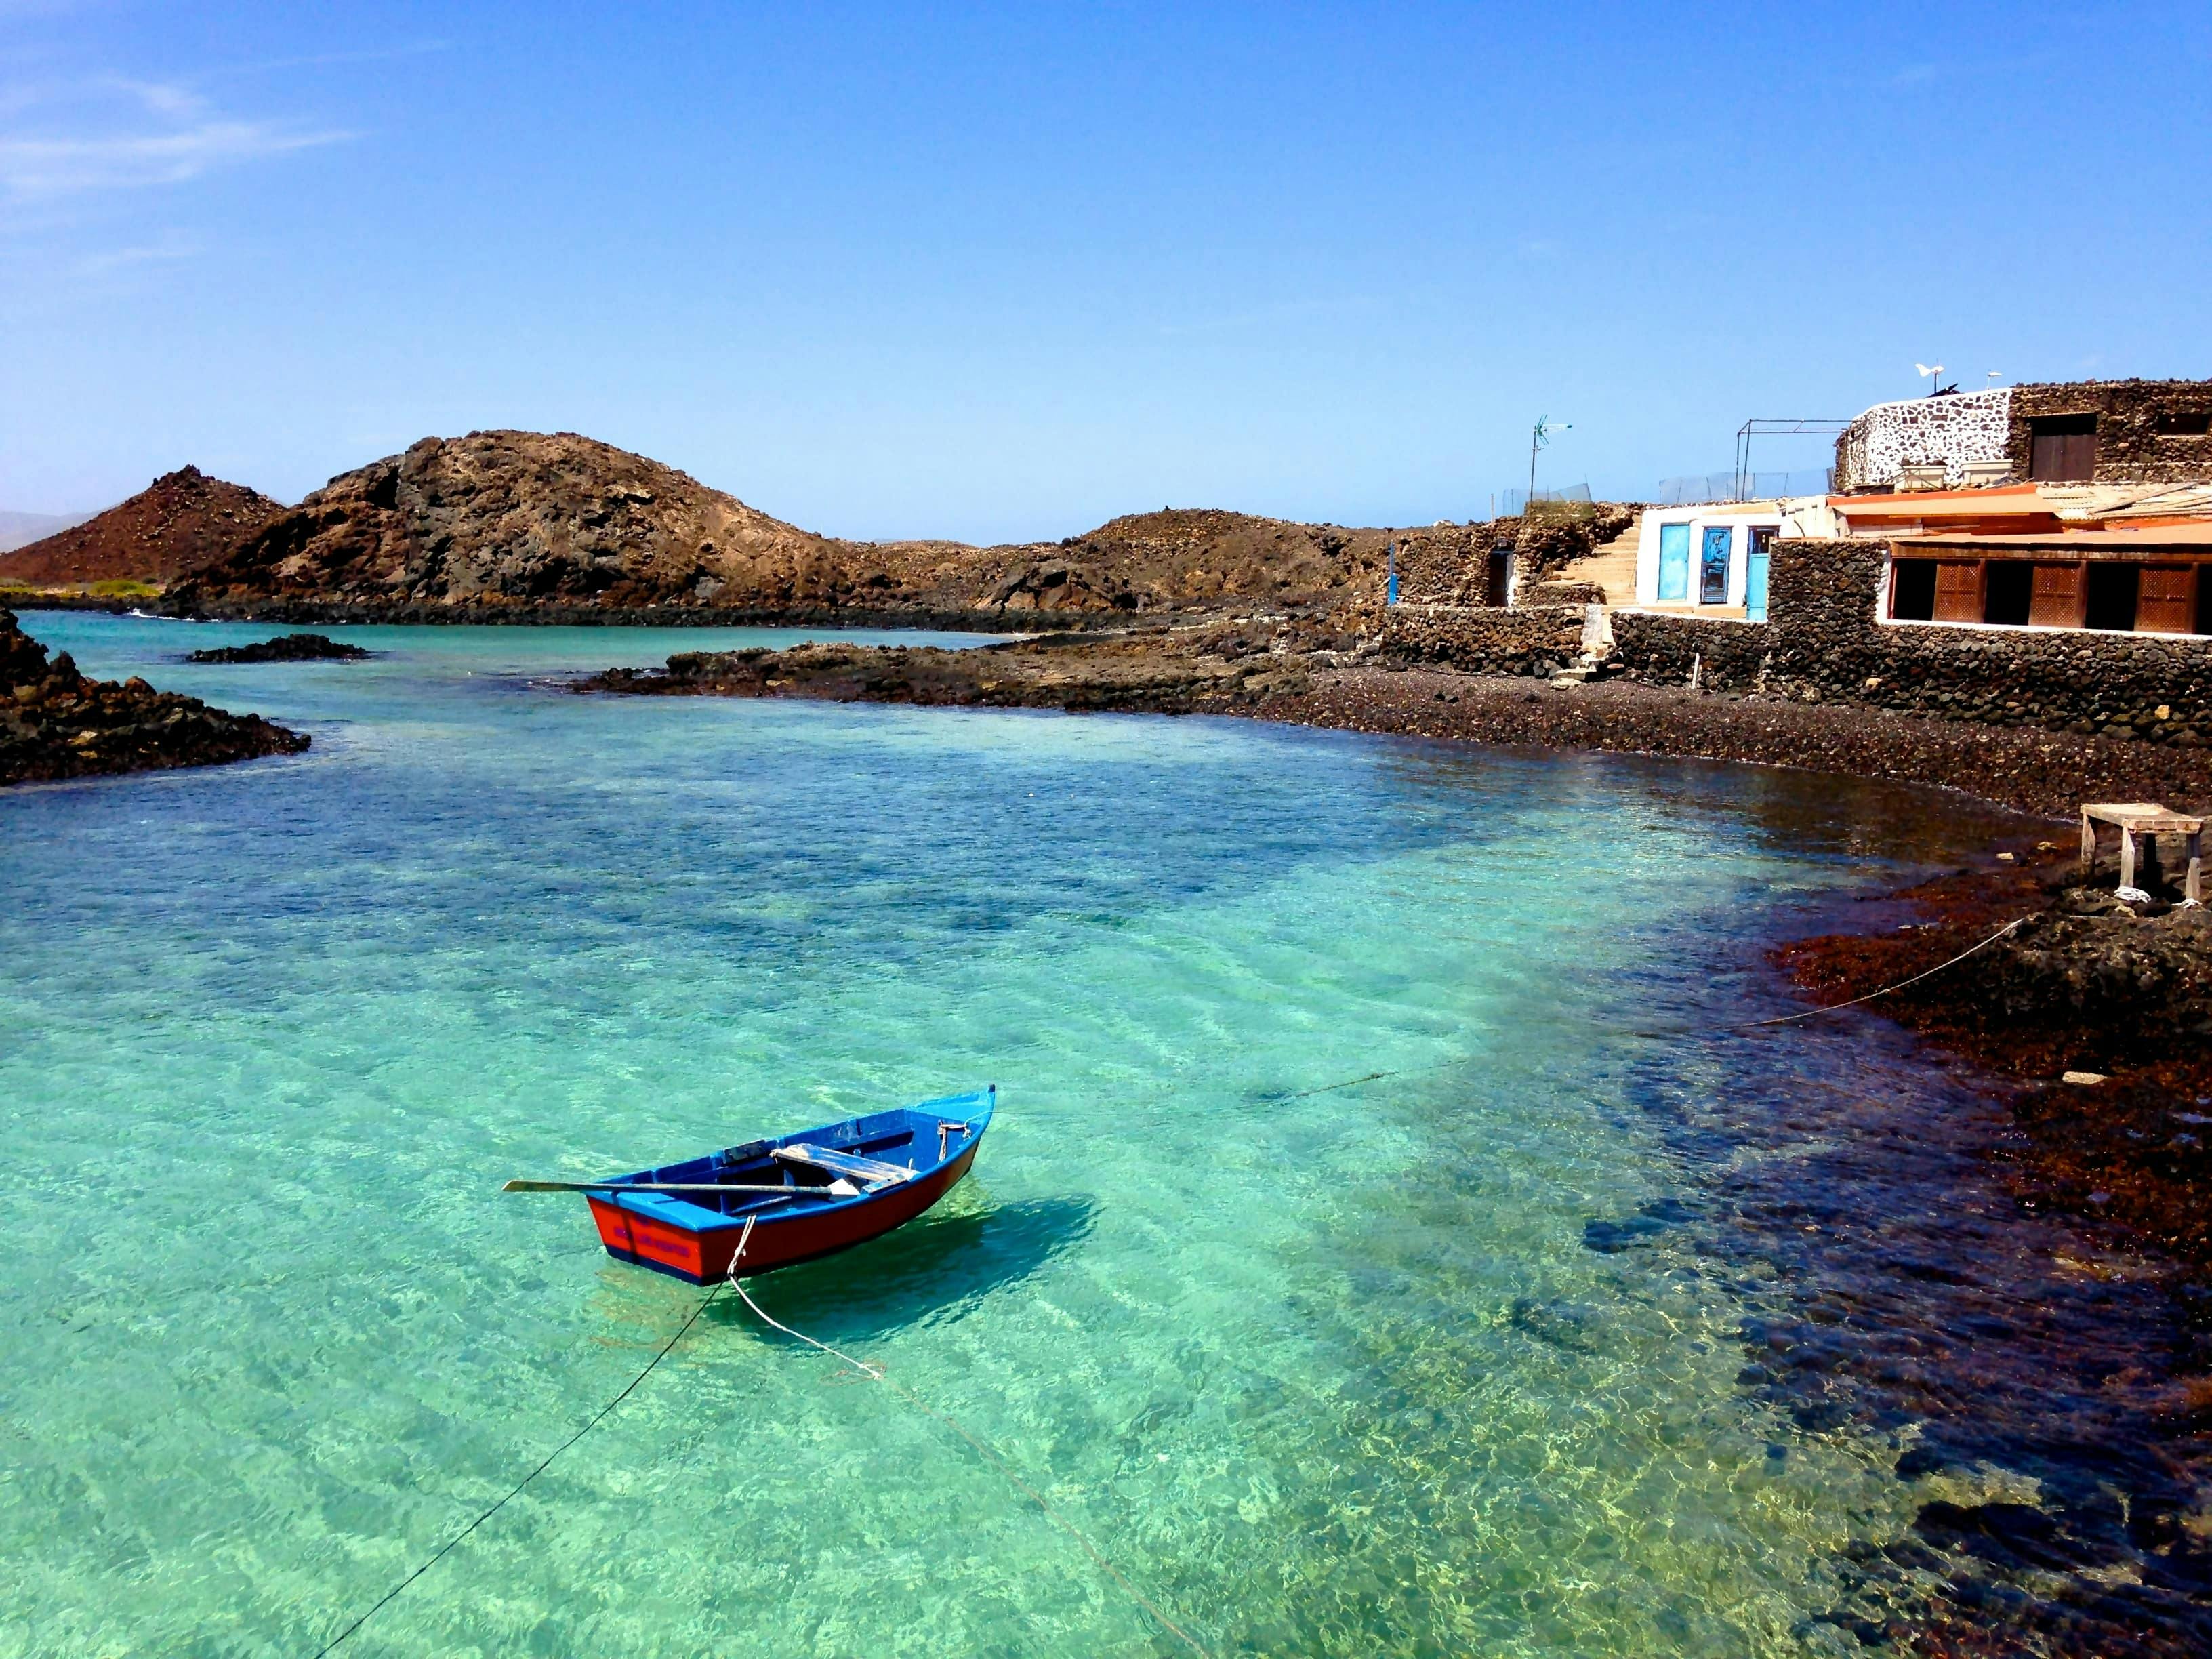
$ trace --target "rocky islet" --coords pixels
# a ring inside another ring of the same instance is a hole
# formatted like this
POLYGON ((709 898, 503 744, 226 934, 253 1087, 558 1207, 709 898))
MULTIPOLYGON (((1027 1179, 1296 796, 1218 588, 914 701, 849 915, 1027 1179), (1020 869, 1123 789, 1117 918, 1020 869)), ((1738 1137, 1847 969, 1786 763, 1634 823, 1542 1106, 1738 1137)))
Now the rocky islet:
POLYGON ((204 648, 190 653, 187 660, 203 664, 241 664, 270 662, 354 661, 368 659, 374 653, 356 645, 332 641, 327 635, 301 631, 241 646, 204 648))
POLYGON ((236 715, 180 694, 158 691, 141 678, 102 683, 85 677, 65 652, 49 661, 47 649, 22 632, 13 612, 0 609, 0 785, 161 769, 216 764, 263 756, 304 752, 310 738, 252 714, 236 715))

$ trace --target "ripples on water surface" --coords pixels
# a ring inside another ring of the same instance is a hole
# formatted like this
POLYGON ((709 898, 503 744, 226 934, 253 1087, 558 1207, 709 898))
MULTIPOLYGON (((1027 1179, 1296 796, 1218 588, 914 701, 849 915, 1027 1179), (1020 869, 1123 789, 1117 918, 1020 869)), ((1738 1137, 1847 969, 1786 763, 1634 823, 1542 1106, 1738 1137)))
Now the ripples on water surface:
MULTIPOLYGON (((98 674, 133 672, 313 731, 301 759, 11 792, 0 799, 10 874, 0 924, 0 1105, 12 1191, 0 1391, 0 1655, 312 1651, 618 1390, 697 1304, 697 1291, 600 1256, 579 1200, 497 1196, 507 1175, 589 1176, 988 1080, 1003 1092, 977 1174, 933 1215, 876 1246, 758 1283, 771 1312, 876 1361, 982 1436, 1214 1651, 1339 1655, 1856 1651, 1832 1622, 1849 1546, 1900 1537, 1928 1493, 1896 1475, 1901 1419, 1808 1418, 1793 1396, 1741 1382, 1746 1327, 1772 1316, 1770 1273, 1694 1245, 1715 1154, 1682 1126, 1699 1111, 1751 1119, 1807 1088, 1948 1098, 1923 1068, 1817 1034, 1655 1042, 1654 1028, 1723 1024, 1784 1006, 1759 951, 1812 903, 1954 835, 1909 793, 1745 769, 1462 752, 1237 723, 557 695, 530 676, 659 658, 697 639, 632 630, 340 629, 390 653, 369 664, 184 668, 182 650, 271 631, 40 615, 30 624, 98 674)), ((1182 1650, 946 1430, 719 1304, 620 1412, 350 1641, 349 1653, 1167 1654, 1182 1650)))

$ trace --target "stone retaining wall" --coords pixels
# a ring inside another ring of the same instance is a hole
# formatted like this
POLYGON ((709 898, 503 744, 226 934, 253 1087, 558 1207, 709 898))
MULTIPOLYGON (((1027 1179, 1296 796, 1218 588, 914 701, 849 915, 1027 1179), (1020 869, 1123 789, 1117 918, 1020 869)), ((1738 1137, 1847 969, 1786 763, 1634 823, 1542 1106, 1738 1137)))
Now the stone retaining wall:
POLYGON ((1583 649, 1584 608, 1577 605, 1506 610, 1478 606, 1401 605, 1385 611, 1378 640, 1385 655, 1397 660, 1448 666, 1470 672, 1548 676, 1553 669, 1578 661, 1583 649))
POLYGON ((1702 682, 1716 690, 1755 690, 1808 701, 1837 700, 1999 725, 2030 726, 2192 744, 2212 741, 2212 639, 2189 636, 1881 623, 1875 618, 1887 543, 1781 540, 1773 544, 1768 623, 1755 625, 1622 611, 1612 617, 1616 654, 1636 677, 1671 684, 1686 683, 1693 655, 1700 659, 1702 682))

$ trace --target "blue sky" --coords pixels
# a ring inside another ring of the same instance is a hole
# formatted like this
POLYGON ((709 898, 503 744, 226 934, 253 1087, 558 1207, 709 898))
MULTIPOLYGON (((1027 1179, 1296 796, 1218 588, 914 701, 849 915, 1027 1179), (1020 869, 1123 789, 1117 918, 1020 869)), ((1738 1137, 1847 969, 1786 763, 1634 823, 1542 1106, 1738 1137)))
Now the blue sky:
MULTIPOLYGON (((2211 374, 2212 8, 2191 5, 1516 6, 161 5, 0 0, 0 507, 97 508, 186 460, 287 499, 423 434, 501 426, 578 429, 668 461, 781 517, 840 535, 1052 538, 1164 502, 1361 524, 1468 517, 1525 475, 1528 427, 1542 413, 1574 424, 1544 456, 1540 480, 1635 497, 1669 475, 1725 469, 1746 416, 1841 416, 1915 389, 1914 362, 1943 362, 1948 380, 2211 374)), ((1776 447, 1759 465, 1819 465, 1819 446, 1776 447)))

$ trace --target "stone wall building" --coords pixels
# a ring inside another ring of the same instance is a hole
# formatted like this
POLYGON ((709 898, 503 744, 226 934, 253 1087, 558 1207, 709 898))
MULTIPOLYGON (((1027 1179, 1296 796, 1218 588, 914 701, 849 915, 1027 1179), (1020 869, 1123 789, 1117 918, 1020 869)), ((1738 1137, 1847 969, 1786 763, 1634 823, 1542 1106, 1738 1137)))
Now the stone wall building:
POLYGON ((2027 384, 1980 392, 1931 397, 1877 404, 1854 420, 1837 441, 1833 489, 1837 494, 1971 488, 2006 483, 2161 483, 2212 480, 2212 380, 2126 380, 2027 384))
MULTIPOLYGON (((1909 620, 1895 617, 1899 572, 1929 550, 1869 539, 1778 541, 1771 553, 1770 620, 1760 624, 1626 610, 1611 617, 1615 652, 1630 673, 1663 683, 1686 683, 1693 675, 1708 688, 1821 701, 1836 700, 1996 724, 2037 726, 2191 744, 2212 741, 2212 639, 2195 631, 1909 620)), ((2212 555, 2210 540, 2191 554, 2165 548, 2155 562, 2173 566, 2212 555)))

